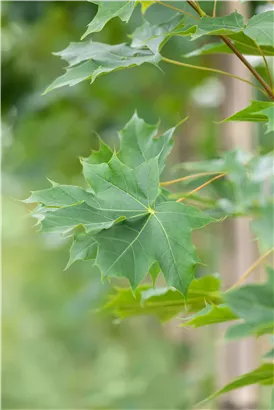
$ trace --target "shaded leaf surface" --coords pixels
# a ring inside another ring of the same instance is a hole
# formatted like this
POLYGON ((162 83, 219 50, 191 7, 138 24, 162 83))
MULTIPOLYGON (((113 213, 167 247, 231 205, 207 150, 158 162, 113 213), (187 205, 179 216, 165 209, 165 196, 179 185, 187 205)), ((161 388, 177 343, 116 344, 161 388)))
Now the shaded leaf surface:
POLYGON ((158 54, 153 54, 151 51, 147 50, 132 48, 125 44, 111 45, 90 41, 87 41, 79 43, 72 43, 64 50, 55 54, 67 61, 69 65, 65 74, 58 78, 49 86, 45 92, 67 85, 73 86, 85 80, 89 79, 91 83, 94 82, 97 77, 119 69, 127 68, 140 65, 144 63, 150 63, 157 66, 162 57, 158 54))

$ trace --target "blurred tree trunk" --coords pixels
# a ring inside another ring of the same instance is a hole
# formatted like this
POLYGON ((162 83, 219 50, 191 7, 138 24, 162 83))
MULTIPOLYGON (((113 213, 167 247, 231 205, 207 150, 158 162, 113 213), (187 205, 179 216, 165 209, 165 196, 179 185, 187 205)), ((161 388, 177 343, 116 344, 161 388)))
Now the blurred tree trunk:
MULTIPOLYGON (((220 268, 226 289, 237 281, 237 280, 255 260, 257 255, 256 248, 249 226, 249 218, 235 218, 237 219, 225 221, 222 228, 223 245, 224 253, 222 257, 221 266, 220 268)), ((256 367, 255 342, 253 339, 249 338, 238 341, 226 343, 219 348, 219 388, 241 374, 248 372, 256 367)), ((225 149, 231 150, 238 148, 248 152, 252 152, 254 135, 252 135, 253 127, 252 123, 242 122, 232 122, 224 125, 222 129, 222 141, 224 141, 225 149)), ((242 109, 249 104, 249 102, 252 97, 252 90, 250 86, 246 84, 233 79, 228 78, 225 82, 226 90, 226 98, 223 109, 222 116, 226 117, 242 109)), ((220 408, 226 410, 233 409, 246 410, 258 408, 258 390, 256 386, 249 386, 242 389, 236 390, 225 395, 220 400, 220 408)), ((224 60, 225 70, 242 77, 251 80, 251 74, 236 56, 230 56, 224 60)), ((237 10, 247 18, 248 12, 249 2, 242 4, 237 4, 237 10)), ((225 3, 225 14, 233 13, 235 7, 235 3, 231 1, 225 3)), ((222 339, 227 326, 221 326, 222 339)))

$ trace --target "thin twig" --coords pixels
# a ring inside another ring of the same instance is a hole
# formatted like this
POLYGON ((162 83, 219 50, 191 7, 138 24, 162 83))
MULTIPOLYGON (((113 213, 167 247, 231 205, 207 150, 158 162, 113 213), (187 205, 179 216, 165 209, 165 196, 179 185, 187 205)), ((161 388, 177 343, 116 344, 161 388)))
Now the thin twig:
POLYGON ((179 199, 175 202, 181 202, 187 198, 189 196, 197 192, 211 183, 215 180, 216 180, 226 175, 226 173, 223 173, 216 176, 203 184, 199 186, 195 189, 186 195, 186 196, 179 199))
POLYGON ((196 69, 206 71, 212 72, 228 76, 236 79, 246 83, 254 87, 259 90, 263 93, 266 94, 266 92, 261 88, 257 86, 251 82, 243 78, 227 72, 220 70, 212 68, 200 66, 193 65, 181 62, 174 60, 169 59, 165 57, 162 57, 162 60, 168 63, 180 66, 196 69))
MULTIPOLYGON (((274 94, 271 88, 255 69, 252 66, 246 59, 237 49, 233 44, 226 36, 220 35, 219 36, 219 37, 233 52, 242 62, 254 76, 263 87, 266 91, 267 95, 273 100, 274 100, 274 94)), ((187 1, 187 2, 200 16, 204 18, 205 14, 201 8, 196 5, 193 1, 187 1)))
POLYGON ((155 0, 155 2, 169 8, 173 10, 187 15, 192 18, 196 20, 200 20, 197 17, 188 12, 173 6, 168 4, 161 1, 155 0))
POLYGON ((220 174, 222 172, 201 172, 203 173, 199 173, 186 176, 172 180, 163 182, 160 183, 160 186, 168 186, 173 184, 191 179, 197 178, 205 176, 220 174))
POLYGON ((265 55, 263 51, 259 45, 255 41, 256 46, 258 49, 262 57, 263 58, 267 73, 269 80, 270 86, 273 90, 273 84, 271 75, 268 63, 265 55))
POLYGON ((217 4, 217 0, 214 0, 213 12, 213 16, 211 17, 215 18, 216 16, 217 4))
POLYGON ((237 287, 242 284, 253 271, 259 266, 262 261, 274 251, 274 248, 271 249, 259 257, 250 267, 239 279, 234 285, 227 290, 228 291, 229 291, 237 287))

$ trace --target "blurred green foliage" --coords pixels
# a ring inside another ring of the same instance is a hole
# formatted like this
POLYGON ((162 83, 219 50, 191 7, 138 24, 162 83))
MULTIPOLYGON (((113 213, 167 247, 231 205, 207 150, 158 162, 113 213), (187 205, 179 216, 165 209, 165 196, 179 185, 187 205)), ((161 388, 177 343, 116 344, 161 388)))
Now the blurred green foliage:
MULTIPOLYGON (((70 41, 78 41, 97 8, 88 2, 28 2, 12 1, 2 3, 1 23, 2 27, 2 183, 3 231, 2 262, 3 271, 2 362, 2 408, 57 409, 85 408, 100 409, 187 409, 212 390, 212 364, 210 335, 202 329, 203 346, 198 348, 185 332, 160 325, 156 319, 132 319, 117 324, 95 312, 109 290, 109 283, 101 283, 99 273, 87 263, 77 263, 67 271, 63 271, 67 256, 67 248, 55 238, 37 234, 28 215, 29 207, 17 200, 29 196, 29 191, 49 187, 46 176, 61 183, 83 184, 78 156, 88 156, 90 149, 97 147, 96 132, 113 147, 118 143, 116 131, 122 128, 135 110, 148 122, 155 123, 161 118, 163 130, 171 127, 188 114, 191 120, 177 135, 177 146, 170 158, 171 163, 182 159, 216 157, 218 127, 212 121, 216 116, 216 109, 223 102, 221 83, 209 74, 166 65, 163 72, 147 65, 99 78, 92 86, 84 83, 72 88, 67 87, 42 96, 44 89, 62 72, 63 64, 51 53, 66 47, 70 41), (197 102, 197 92, 206 94, 213 80, 217 95, 214 101, 197 102)), ((125 41, 126 35, 142 22, 139 13, 135 13, 128 26, 115 19, 93 38, 113 44, 125 41)), ((168 56, 184 54, 191 51, 189 42, 173 38, 165 51, 168 56)), ((160 21, 173 12, 159 5, 148 10, 147 17, 153 21, 160 21)), ((203 247, 199 240, 199 252, 209 254, 209 239, 203 247)), ((197 57, 197 62, 209 63, 211 57, 197 57)), ((213 256, 201 257, 207 262, 213 256)), ((205 7, 213 7, 209 1, 205 7)))

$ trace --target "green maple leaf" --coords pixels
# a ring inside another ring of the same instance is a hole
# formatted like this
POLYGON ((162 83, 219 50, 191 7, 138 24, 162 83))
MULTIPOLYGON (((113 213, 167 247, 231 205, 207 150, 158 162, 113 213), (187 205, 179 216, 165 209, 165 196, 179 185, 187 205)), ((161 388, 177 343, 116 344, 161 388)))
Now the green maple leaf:
POLYGON ((133 12, 135 6, 134 1, 90 1, 93 3, 98 5, 98 10, 96 15, 93 20, 89 23, 88 27, 81 39, 85 38, 88 35, 92 33, 101 31, 104 27, 108 21, 109 21, 113 18, 118 17, 123 21, 128 22, 133 12))
POLYGON ((155 54, 148 50, 139 49, 133 48, 125 44, 110 45, 91 41, 86 41, 79 43, 71 43, 66 49, 54 54, 59 56, 63 59, 67 61, 69 65, 65 74, 55 80, 45 91, 46 93, 54 89, 68 85, 73 86, 85 80, 89 79, 92 84, 98 76, 104 75, 110 72, 140 65, 144 63, 150 63, 157 66, 161 59, 160 53, 155 54))
POLYGON ((157 138, 158 132, 158 124, 154 125, 146 124, 143 120, 138 117, 136 112, 130 120, 119 134, 120 140, 120 150, 118 154, 121 161, 129 167, 134 168, 141 164, 142 162, 146 161, 157 156, 160 173, 163 170, 166 158, 170 152, 173 146, 173 136, 176 126, 168 130, 162 135, 157 138))
POLYGON ((197 209, 175 202, 161 202, 157 205, 157 199, 159 195, 159 175, 157 158, 152 159, 131 171, 115 157, 114 163, 94 165, 83 162, 84 174, 87 181, 95 192, 99 202, 104 208, 109 201, 116 210, 120 207, 121 216, 126 216, 129 211, 130 215, 123 223, 117 224, 96 234, 96 240, 98 244, 98 251, 95 263, 100 269, 104 277, 121 276, 127 277, 134 289, 141 282, 153 264, 158 262, 168 284, 185 293, 193 277, 193 268, 199 261, 191 241, 191 230, 201 227, 214 220, 197 209))
MULTIPOLYGON (((103 277, 110 277, 115 276, 128 278, 133 288, 139 284, 154 264, 158 263, 169 285, 178 289, 181 293, 186 294, 188 287, 192 280, 194 267, 199 261, 194 247, 191 240, 191 231, 214 221, 214 219, 194 207, 166 200, 165 196, 159 188, 159 169, 158 165, 162 147, 157 157, 149 159, 133 169, 122 163, 115 153, 107 163, 96 164, 100 150, 95 157, 82 161, 84 175, 87 182, 91 187, 87 190, 82 188, 56 185, 47 190, 34 192, 27 201, 41 203, 48 211, 44 212, 41 223, 43 231, 70 234, 80 227, 84 227, 84 232, 76 234, 71 250, 69 265, 79 259, 94 259, 96 254, 95 264, 100 268, 103 277)), ((157 152, 162 145, 156 142, 157 152)))

